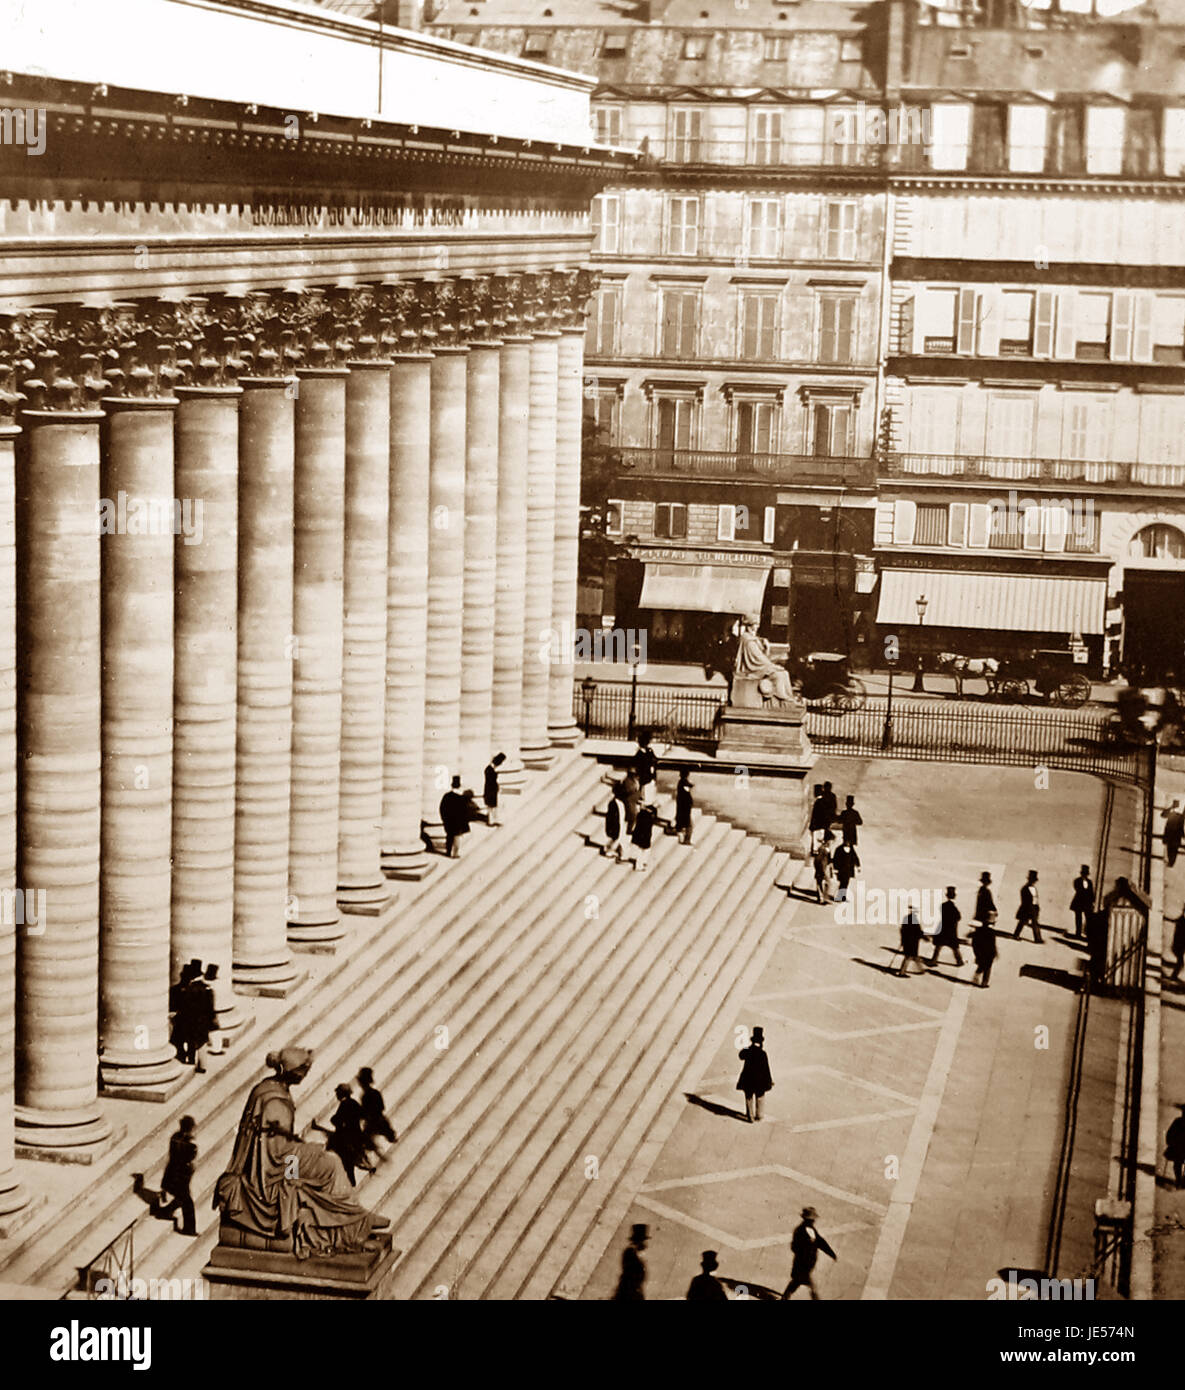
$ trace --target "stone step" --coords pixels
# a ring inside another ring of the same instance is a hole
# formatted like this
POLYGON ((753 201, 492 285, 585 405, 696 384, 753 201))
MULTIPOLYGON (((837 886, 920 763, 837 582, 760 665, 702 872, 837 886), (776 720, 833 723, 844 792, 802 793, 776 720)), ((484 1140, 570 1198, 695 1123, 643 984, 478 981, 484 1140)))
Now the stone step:
MULTIPOLYGON (((531 1011, 526 1027, 503 1044, 506 1063, 492 1099, 486 1099, 479 1087, 470 1092, 486 1111, 475 1124, 466 1109, 451 1116, 444 1140, 455 1136, 460 1153, 448 1153, 443 1142, 437 1146, 439 1175, 461 1196, 458 1210, 468 1210, 495 1177, 499 1152, 513 1156, 530 1137, 524 1122, 533 1105, 555 1116, 551 1097, 581 1065, 598 1064, 607 1015, 615 1018, 635 979, 644 979, 671 933, 641 928, 650 909, 660 904, 675 922, 685 909, 690 912, 701 889, 687 853, 672 843, 664 848, 663 874, 656 860, 645 884, 635 889, 631 883, 602 905, 601 923, 610 923, 577 953, 563 979, 553 981, 549 999, 537 1000, 524 991, 515 1015, 531 1011), (470 1164, 470 1171, 460 1175, 457 1162, 470 1164)), ((443 1206, 420 1195, 410 1204, 409 1223, 398 1224, 405 1257, 396 1273, 395 1295, 412 1296, 411 1272, 419 1257, 417 1242, 427 1234, 432 1251, 446 1250, 465 1223, 455 1211, 442 1220, 443 1206)), ((714 825, 710 842, 723 844, 733 832, 714 825)), ((550 1135, 535 1144, 536 1154, 555 1140, 550 1135)), ((616 869, 620 880, 634 871, 616 869)))
MULTIPOLYGON (((597 1157, 600 1174, 609 1175, 618 1163, 613 1146, 601 1142, 607 1121, 631 1108, 651 1038, 670 1016, 696 1004, 688 985, 701 979, 720 943, 732 935, 728 904, 733 895, 757 892, 767 877, 768 849, 731 831, 718 850, 710 849, 693 882, 694 904, 680 922, 681 911, 669 914, 677 926, 657 938, 654 951, 641 952, 612 995, 623 1003, 604 1020, 598 1037, 584 1029, 573 1041, 553 1071, 560 1091, 554 1101, 542 1087, 516 1117, 521 1127, 533 1119, 534 1129, 520 1138, 518 1152, 497 1176, 482 1173, 491 1188, 478 1222, 473 1222, 448 1257, 465 1260, 451 1269, 462 1297, 498 1297, 488 1288, 505 1262, 530 1240, 549 1241, 559 1212, 551 1206, 555 1193, 568 1183, 595 1187, 602 1179, 588 1180, 584 1164, 589 1154, 597 1157)), ((418 1291, 422 1296, 436 1280, 435 1271, 427 1272, 418 1291)))
MULTIPOLYGON (((335 958, 318 958, 309 979, 286 1000, 251 1000, 244 1005, 261 1019, 248 1048, 236 1050, 200 1085, 192 1083, 166 1107, 122 1103, 121 1114, 129 1119, 129 1137, 87 1170, 68 1199, 48 1203, 35 1224, 22 1228, 20 1239, 0 1244, 0 1269, 8 1280, 69 1288, 77 1269, 131 1222, 142 1216, 136 1234, 167 1235, 164 1227, 146 1218, 144 1204, 129 1194, 131 1172, 153 1172, 160 1165, 178 1114, 188 1112, 197 1119, 204 1166, 213 1170, 209 1186, 222 1168, 247 1089, 260 1075, 263 1055, 275 1044, 301 1037, 307 1027, 326 1012, 326 998, 344 997, 372 972, 377 962, 396 956, 413 960, 426 933, 418 926, 424 917, 459 900, 469 901, 486 890, 482 871, 499 869, 505 879, 508 839, 528 845, 537 837, 537 827, 551 824, 563 809, 585 804, 598 780, 579 754, 569 754, 546 779, 530 778, 525 794, 508 803, 505 829, 473 834, 479 842, 465 860, 444 864, 420 883, 404 884, 379 919, 354 919, 352 935, 335 958), (402 938, 391 930, 395 922, 409 917, 417 921, 417 931, 402 938)), ((314 1095, 323 1083, 315 1066, 306 1095, 314 1095)), ((454 934, 461 935, 471 923, 456 911, 454 934)), ((506 881, 517 883, 519 875, 512 872, 506 881)))

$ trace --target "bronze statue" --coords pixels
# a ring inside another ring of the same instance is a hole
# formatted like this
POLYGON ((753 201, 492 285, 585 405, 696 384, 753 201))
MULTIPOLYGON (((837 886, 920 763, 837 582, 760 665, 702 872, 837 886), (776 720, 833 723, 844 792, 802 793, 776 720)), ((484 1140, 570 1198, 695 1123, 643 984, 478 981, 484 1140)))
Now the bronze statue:
POLYGON ((275 1074, 255 1084, 247 1098, 228 1169, 216 1182, 214 1205, 220 1210, 223 1224, 256 1236, 282 1240, 291 1237, 293 1254, 300 1257, 361 1251, 374 1231, 388 1226, 388 1220, 357 1205, 339 1157, 318 1145, 301 1141, 295 1133, 295 1106, 289 1089, 304 1080, 311 1066, 312 1052, 302 1047, 287 1047, 265 1059, 275 1074))
POLYGON ((732 688, 734 693, 732 697, 733 703, 748 703, 737 698, 739 683, 756 684, 759 691, 765 683, 770 698, 780 707, 790 707, 798 704, 788 671, 775 663, 769 655, 768 644, 757 633, 757 619, 745 616, 738 621, 738 640, 732 688))

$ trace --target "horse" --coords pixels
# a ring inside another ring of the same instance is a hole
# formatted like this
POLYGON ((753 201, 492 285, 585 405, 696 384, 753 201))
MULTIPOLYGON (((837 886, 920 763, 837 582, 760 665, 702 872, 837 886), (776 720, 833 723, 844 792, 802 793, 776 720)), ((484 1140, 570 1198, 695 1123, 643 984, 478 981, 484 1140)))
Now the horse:
POLYGON ((957 653, 943 652, 938 654, 936 661, 936 668, 939 673, 951 675, 955 682, 957 698, 963 698, 963 680, 967 678, 982 677, 985 681, 987 695, 995 695, 1000 664, 997 658, 971 658, 957 653))

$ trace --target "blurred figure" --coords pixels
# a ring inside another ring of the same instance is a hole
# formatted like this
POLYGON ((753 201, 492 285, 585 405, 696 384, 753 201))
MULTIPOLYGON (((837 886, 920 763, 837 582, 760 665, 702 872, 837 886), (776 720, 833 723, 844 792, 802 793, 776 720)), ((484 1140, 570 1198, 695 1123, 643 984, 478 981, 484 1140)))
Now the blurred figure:
POLYGON ((970 940, 972 953, 976 964, 976 968, 973 983, 982 988, 988 988, 993 965, 998 953, 995 930, 988 924, 981 921, 972 931, 970 940))
POLYGON ((793 1232, 791 1244, 792 1258, 791 1278, 782 1296, 782 1300, 788 1300, 798 1288, 805 1286, 809 1289, 811 1300, 819 1300, 819 1294, 813 1278, 819 1252, 825 1253, 834 1261, 838 1257, 815 1227, 818 1212, 812 1206, 802 1209, 802 1220, 793 1232))
POLYGON ((729 1301, 727 1293, 714 1272, 718 1267, 718 1259, 715 1251, 704 1251, 701 1256, 701 1272, 692 1279, 686 1295, 686 1301, 729 1301))
POLYGON ((858 827, 863 824, 861 814, 854 806, 854 796, 848 795, 845 799, 845 808, 838 816, 842 829, 842 841, 844 845, 855 846, 858 842, 858 827))
POLYGON ((643 872, 648 868, 654 828, 658 813, 653 805, 643 805, 639 810, 633 831, 630 838, 634 848, 634 870, 643 872))
POLYGON ((736 1088, 744 1093, 747 1119, 750 1123, 762 1120, 763 1097, 773 1087, 773 1083, 767 1055, 764 1049, 764 1035, 762 1026, 757 1026, 752 1029, 750 1045, 740 1051, 738 1055, 743 1064, 736 1088))
POLYGON ((160 1199, 153 1204, 151 1214, 158 1219, 171 1220, 174 1212, 180 1208, 182 1220, 180 1235, 197 1237, 195 1210, 190 1188, 198 1150, 194 1139, 195 1121, 191 1116, 182 1116, 177 1132, 170 1139, 168 1158, 161 1183, 161 1199, 167 1194, 172 1200, 166 1204, 160 1199))
POLYGON ((1073 894, 1069 905, 1074 914, 1074 937, 1084 937, 1087 921, 1095 906, 1096 888, 1090 876, 1089 866, 1084 864, 1080 868, 1080 873, 1073 881, 1073 894))
POLYGON ((331 1129, 315 1121, 312 1125, 329 1136, 325 1150, 336 1154, 341 1161, 346 1176, 351 1185, 356 1185, 355 1169, 360 1168, 369 1173, 375 1171, 366 1156, 366 1146, 363 1133, 363 1113, 359 1102, 353 1097, 350 1087, 344 1083, 335 1086, 335 1096, 339 1103, 331 1119, 331 1129))
POLYGON ((1017 925, 1013 937, 1019 939, 1026 924, 1031 928, 1036 944, 1043 944, 1043 939, 1040 930, 1039 917, 1040 909, 1039 898, 1038 875, 1036 870, 1029 870, 1026 882, 1020 889, 1020 899, 1016 914, 1017 925))
POLYGON ((1179 854, 1185 829, 1185 816, 1180 809, 1178 801, 1174 800, 1170 808, 1162 812, 1165 823, 1163 834, 1163 840, 1165 848, 1165 862, 1167 867, 1173 867, 1179 854))
POLYGON ((901 924, 900 931, 900 948, 902 956, 902 962, 897 974, 903 977, 910 973, 926 973, 926 968, 920 956, 920 945, 923 933, 916 906, 911 903, 901 924), (916 965, 916 971, 910 971, 911 963, 916 965))
POLYGON ((362 1131, 365 1149, 382 1155, 386 1145, 397 1143, 397 1136, 386 1114, 383 1097, 375 1085, 373 1071, 370 1067, 362 1067, 357 1078, 362 1093, 360 1102, 362 1131))
POLYGON ((937 964, 940 951, 945 946, 954 954, 956 965, 961 967, 963 963, 958 932, 958 924, 962 917, 955 901, 956 887, 948 886, 945 891, 945 899, 940 908, 940 928, 933 942, 933 952, 930 962, 931 967, 937 964))
POLYGON ((685 769, 681 772, 675 794, 675 829, 680 843, 691 846, 692 841, 692 817, 693 807, 692 784, 689 771, 685 769))
POLYGON ((483 800, 487 809, 487 822, 491 827, 501 826, 499 803, 499 787, 498 770, 506 759, 504 753, 498 752, 484 770, 483 800))
POLYGON ((646 1268, 641 1256, 648 1242, 648 1227, 644 1224, 634 1224, 631 1229, 630 1242, 622 1255, 622 1270, 614 1297, 614 1301, 644 1301, 644 1287, 646 1275, 646 1268))

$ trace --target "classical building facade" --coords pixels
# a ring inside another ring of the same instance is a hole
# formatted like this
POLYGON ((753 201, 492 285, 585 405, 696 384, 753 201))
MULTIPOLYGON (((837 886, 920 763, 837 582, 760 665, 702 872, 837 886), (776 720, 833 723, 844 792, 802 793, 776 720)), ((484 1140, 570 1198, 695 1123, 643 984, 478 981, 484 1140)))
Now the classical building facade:
MULTIPOLYGON (((299 950, 334 948, 345 911, 378 912, 392 878, 422 875, 450 778, 475 786, 495 750, 510 789, 574 741, 571 660, 544 636, 571 626, 576 604, 582 371, 591 195, 628 155, 588 147, 588 81, 512 59, 476 58, 453 45, 283 3, 217 9, 183 0, 133 0, 138 35, 122 71, 96 71, 96 7, 48 0, 11 25, 5 59, 6 140, 0 147, 0 666, 0 1216, 22 1206, 12 1155, 85 1158, 110 1135, 103 1096, 161 1098, 182 1074, 168 1036, 169 987, 189 959, 217 965, 236 993, 283 995, 300 976, 299 950)), ((219 1021, 232 1034, 243 1013, 228 991, 219 1021)))

